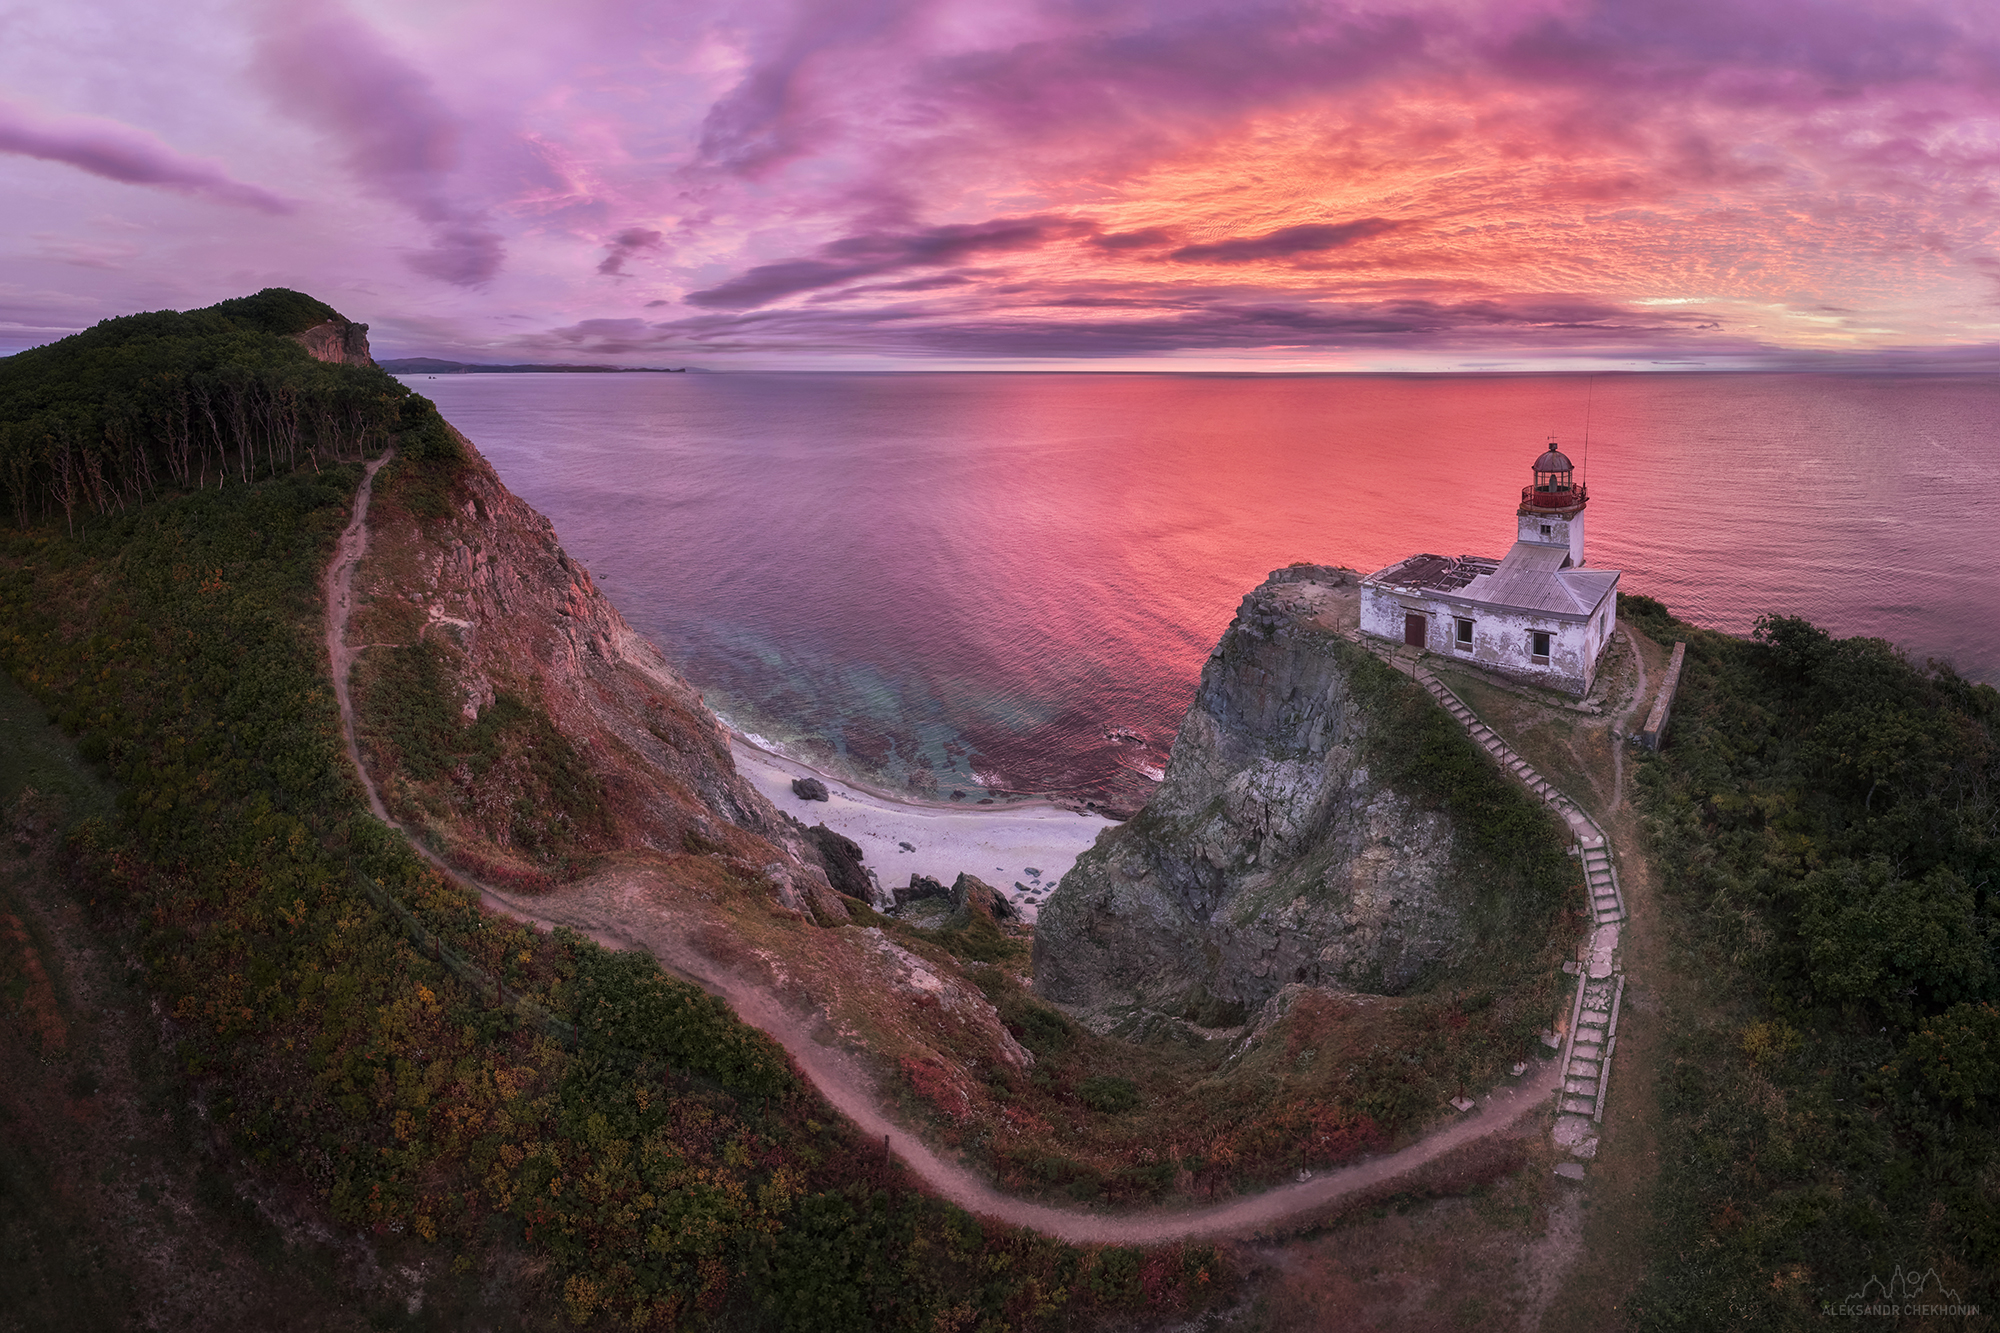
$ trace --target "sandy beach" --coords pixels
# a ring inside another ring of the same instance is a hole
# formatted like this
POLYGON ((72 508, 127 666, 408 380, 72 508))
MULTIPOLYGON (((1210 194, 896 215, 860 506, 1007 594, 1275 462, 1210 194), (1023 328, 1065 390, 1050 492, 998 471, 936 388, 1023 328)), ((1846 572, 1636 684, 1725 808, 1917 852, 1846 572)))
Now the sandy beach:
POLYGON ((1041 800, 988 807, 933 804, 902 800, 861 788, 760 747, 732 733, 732 751, 739 771, 779 808, 809 825, 822 823, 858 843, 884 891, 907 885, 912 874, 928 875, 949 886, 960 872, 969 873, 1004 892, 1030 923, 1036 919, 1038 907, 1079 856, 1114 821, 1065 809, 1041 800), (827 801, 804 800, 792 793, 791 782, 798 777, 817 777, 829 790, 827 801))

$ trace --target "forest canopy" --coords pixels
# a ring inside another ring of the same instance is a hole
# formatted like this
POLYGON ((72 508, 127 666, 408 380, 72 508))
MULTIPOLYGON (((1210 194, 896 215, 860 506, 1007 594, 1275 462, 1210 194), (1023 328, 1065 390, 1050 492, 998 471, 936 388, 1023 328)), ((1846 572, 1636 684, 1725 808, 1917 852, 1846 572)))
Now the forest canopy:
POLYGON ((401 422, 408 390, 378 368, 318 362, 292 336, 341 316, 329 306, 299 292, 273 288, 198 310, 150 312, 110 319, 71 337, 0 360, 0 482, 11 516, 20 527, 58 515, 71 530, 79 520, 128 508, 167 489, 194 489, 362 457, 386 444, 401 422))

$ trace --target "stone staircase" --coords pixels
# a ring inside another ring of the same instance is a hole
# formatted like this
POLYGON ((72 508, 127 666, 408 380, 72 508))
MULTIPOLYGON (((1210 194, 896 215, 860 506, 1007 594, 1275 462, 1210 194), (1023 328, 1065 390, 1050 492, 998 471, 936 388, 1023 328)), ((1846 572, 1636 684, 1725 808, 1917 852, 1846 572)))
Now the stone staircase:
MULTIPOLYGON (((1595 1157, 1616 1040, 1616 1027, 1626 978, 1617 960, 1621 923, 1628 917, 1608 838, 1592 818, 1533 768, 1424 665, 1421 653, 1367 643, 1358 633, 1351 637, 1421 684, 1501 766, 1564 818, 1572 830, 1585 875, 1593 928, 1587 961, 1564 965, 1579 975, 1566 1038, 1562 1042, 1562 1085, 1553 1141, 1575 1158, 1595 1157)), ((1558 1165, 1557 1174, 1580 1181, 1585 1170, 1579 1161, 1558 1165)))
POLYGON ((1626 911, 1618 885, 1615 868, 1605 836, 1600 831, 1578 838, 1595 924, 1602 925, 1626 919, 1626 911))
POLYGON ((1565 1062, 1560 1108, 1564 1114, 1589 1116, 1593 1122, 1601 1122, 1611 1056, 1615 1048, 1615 1023, 1624 984, 1622 971, 1602 978, 1584 978, 1578 989, 1565 1062))
POLYGON ((1561 815, 1572 828, 1583 863, 1595 925, 1625 920, 1625 909, 1607 839, 1601 828, 1580 808, 1523 759, 1504 740, 1482 723, 1464 702, 1420 662, 1410 662, 1407 669, 1497 762, 1561 815))

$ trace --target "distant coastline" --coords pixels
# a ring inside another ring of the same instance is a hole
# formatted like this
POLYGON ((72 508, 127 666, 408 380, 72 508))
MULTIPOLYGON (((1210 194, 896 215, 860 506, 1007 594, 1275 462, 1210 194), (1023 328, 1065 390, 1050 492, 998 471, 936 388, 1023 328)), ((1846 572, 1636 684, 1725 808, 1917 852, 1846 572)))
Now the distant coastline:
POLYGON ((591 365, 561 364, 481 364, 461 363, 432 358, 416 357, 379 360, 377 364, 390 374, 508 374, 531 373, 686 373, 691 368, 633 367, 595 364, 591 365))

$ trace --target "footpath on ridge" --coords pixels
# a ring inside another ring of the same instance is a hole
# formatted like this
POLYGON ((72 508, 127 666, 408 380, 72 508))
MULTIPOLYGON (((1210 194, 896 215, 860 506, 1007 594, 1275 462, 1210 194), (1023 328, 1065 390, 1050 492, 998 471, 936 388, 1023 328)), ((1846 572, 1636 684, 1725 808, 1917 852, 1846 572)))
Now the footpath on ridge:
MULTIPOLYGON (((871 1073, 850 1052, 823 1044, 812 1037, 813 1020, 789 1012, 772 992, 717 969, 693 950, 654 948, 650 950, 662 966, 726 1000, 741 1018, 778 1040, 823 1098, 870 1138, 882 1137, 908 1169, 936 1194, 980 1216, 1031 1229, 1070 1243, 1144 1245, 1191 1239, 1255 1235, 1314 1214, 1343 1199, 1395 1180, 1482 1138, 1504 1131, 1560 1093, 1565 1113, 1557 1118, 1557 1142, 1562 1143, 1566 1121, 1593 1122, 1571 1108, 1594 1101, 1599 1120, 1618 1001, 1613 992, 1605 1022, 1572 1021, 1562 1060, 1530 1063, 1526 1076, 1465 1107, 1463 1116, 1396 1152, 1317 1173, 1309 1179, 1213 1205, 1113 1214, 1054 1207, 1005 1195, 962 1165, 942 1157, 891 1115, 871 1073), (1587 1094, 1584 1067, 1599 1059, 1587 1094), (1580 1039, 1583 1032, 1604 1034, 1604 1041, 1580 1039)), ((545 929, 567 924, 551 912, 557 904, 520 900, 449 865, 390 814, 361 755, 349 683, 356 651, 347 641, 354 575, 368 546, 367 516, 375 476, 394 456, 390 450, 368 465, 328 571, 326 640, 344 739, 373 814, 403 834, 415 851, 451 879, 473 889, 487 908, 545 929)), ((1619 916, 1598 927, 1587 982, 1578 989, 1577 1011, 1596 1015, 1593 987, 1612 978, 1619 916), (1597 943, 1609 929, 1600 977, 1597 943)), ((1591 829, 1616 902, 1616 886, 1603 833, 1583 813, 1545 783, 1536 789, 1563 808, 1573 827, 1591 829)), ((1429 687, 1463 723, 1472 716, 1434 677, 1429 687)), ((609 949, 630 948, 632 943, 602 929, 580 931, 609 949)), ((1597 1138, 1590 1134, 1570 1148, 1580 1157, 1594 1154, 1597 1138)), ((1511 751, 1487 730, 1496 759, 1511 751)), ((1533 771, 1523 764, 1511 770, 1528 782, 1533 771)))

